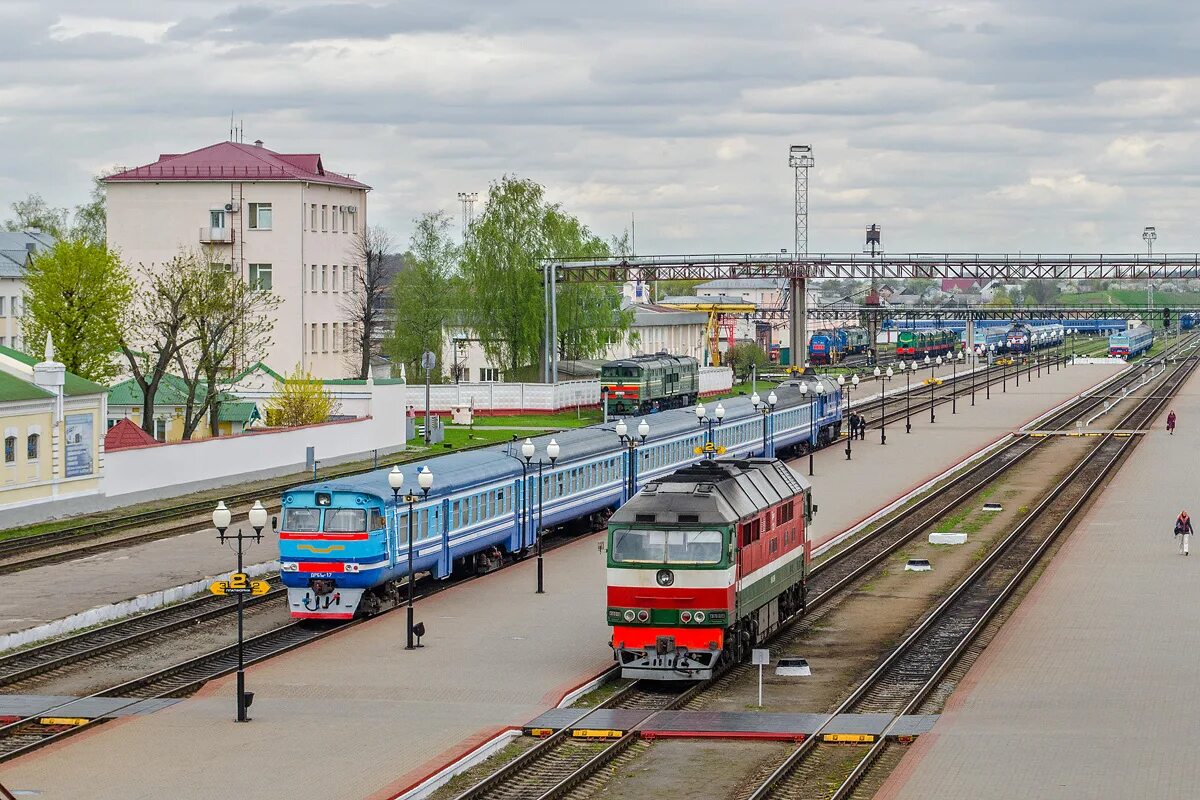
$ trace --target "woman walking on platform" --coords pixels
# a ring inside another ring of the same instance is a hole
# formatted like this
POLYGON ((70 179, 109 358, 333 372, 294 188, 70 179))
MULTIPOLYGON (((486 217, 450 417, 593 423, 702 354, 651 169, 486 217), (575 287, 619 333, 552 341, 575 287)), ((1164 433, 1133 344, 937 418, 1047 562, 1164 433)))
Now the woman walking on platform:
POLYGON ((1167 428, 1169 435, 1173 435, 1176 425, 1176 416, 1175 411, 1171 410, 1168 415, 1167 420, 1167 428))
POLYGON ((1193 532, 1193 528, 1188 513, 1184 509, 1177 519, 1174 529, 1174 535, 1179 538, 1179 553, 1183 555, 1187 556, 1189 552, 1189 542, 1190 536, 1193 532))

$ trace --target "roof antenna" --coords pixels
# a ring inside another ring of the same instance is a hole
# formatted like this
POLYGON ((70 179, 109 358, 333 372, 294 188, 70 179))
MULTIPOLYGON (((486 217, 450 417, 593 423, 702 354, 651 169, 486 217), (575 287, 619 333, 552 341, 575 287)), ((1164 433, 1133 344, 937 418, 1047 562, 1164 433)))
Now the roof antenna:
POLYGON ((230 126, 229 131, 229 141, 233 142, 234 138, 234 112, 235 111, 231 110, 230 126))
POLYGON ((239 119, 239 135, 238 139, 239 143, 244 143, 244 119, 239 119))

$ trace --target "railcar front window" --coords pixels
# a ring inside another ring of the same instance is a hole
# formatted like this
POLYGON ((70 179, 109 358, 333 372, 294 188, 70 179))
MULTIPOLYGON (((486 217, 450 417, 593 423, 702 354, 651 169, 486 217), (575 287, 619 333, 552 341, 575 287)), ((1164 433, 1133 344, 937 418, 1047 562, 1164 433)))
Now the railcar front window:
POLYGON ((613 532, 612 559, 618 563, 685 564, 716 564, 721 562, 723 551, 723 536, 720 531, 664 530, 626 529, 613 532))
POLYGON ((325 525, 325 532, 361 532, 367 530, 365 509, 358 509, 339 508, 341 509, 330 509, 326 512, 325 525))
POLYGON ((310 508, 286 508, 284 514, 282 529, 291 532, 317 532, 320 528, 320 509, 310 508))

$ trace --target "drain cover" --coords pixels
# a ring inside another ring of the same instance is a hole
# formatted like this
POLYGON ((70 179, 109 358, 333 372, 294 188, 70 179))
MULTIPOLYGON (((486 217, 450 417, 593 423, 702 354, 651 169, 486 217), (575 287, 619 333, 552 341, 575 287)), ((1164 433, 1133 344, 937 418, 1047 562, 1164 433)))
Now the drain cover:
POLYGON ((909 559, 905 566, 905 571, 931 571, 932 567, 928 559, 909 559))
POLYGON ((806 659, 800 658, 780 658, 774 673, 779 676, 798 677, 811 676, 811 670, 806 659))
POLYGON ((991 502, 987 503, 984 503, 983 508, 984 511, 997 512, 1002 511, 1002 506, 998 503, 991 502))

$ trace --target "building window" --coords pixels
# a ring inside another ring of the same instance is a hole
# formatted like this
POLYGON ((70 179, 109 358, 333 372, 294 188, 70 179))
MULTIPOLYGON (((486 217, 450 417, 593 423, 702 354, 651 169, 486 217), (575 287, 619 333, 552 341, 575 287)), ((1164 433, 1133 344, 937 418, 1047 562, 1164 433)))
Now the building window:
POLYGON ((313 292, 317 291, 318 272, 318 268, 316 264, 311 265, 309 286, 309 290, 313 292))
POLYGON ((340 333, 340 324, 336 322, 332 324, 332 351, 336 353, 340 351, 341 338, 340 333))
POLYGON ((7 337, 3 336, 0 336, 0 347, 7 346, 7 337))
POLYGON ((317 352, 317 345, 318 327, 316 323, 311 324, 310 348, 310 352, 317 352))
POLYGON ((31 461, 36 460, 39 454, 39 434, 34 433, 29 435, 27 438, 27 459, 31 461))
POLYGON ((4 450, 4 459, 6 464, 15 463, 16 443, 16 436, 10 436, 5 437, 4 450))
POLYGON ((252 288, 267 291, 272 289, 272 264, 251 263, 249 266, 249 283, 252 288))
POLYGON ((317 231, 317 204, 311 204, 311 213, 310 230, 314 232, 317 231))
POLYGON ((6 316, 4 311, 5 305, 5 297, 0 296, 0 317, 6 316))
POLYGON ((341 209, 342 225, 342 232, 348 232, 348 228, 347 223, 348 222, 347 215, 346 207, 344 205, 341 209))
POLYGON ((500 379, 500 370, 497 368, 480 368, 480 382, 498 382, 500 379))
POLYGON ((328 265, 321 265, 321 291, 327 291, 328 285, 328 265))
POLYGON ((107 421, 107 430, 112 428, 120 421, 119 419, 109 418, 107 421))
POLYGON ((264 230, 270 230, 272 227, 272 207, 270 203, 250 203, 250 215, 249 226, 251 229, 264 230))
POLYGON ((328 205, 321 205, 321 229, 324 233, 328 231, 328 205))
POLYGON ((328 345, 328 323, 321 323, 321 346, 322 352, 329 352, 328 345))
POLYGON ((339 291, 339 266, 335 264, 336 265, 331 265, 332 274, 331 279, 331 290, 335 292, 339 291))
POLYGON ((225 211, 222 209, 210 210, 210 227, 215 230, 222 230, 226 227, 225 220, 225 211))
POLYGON ((335 204, 335 206, 331 206, 331 213, 332 219, 331 223, 332 227, 331 228, 332 232, 338 232, 339 218, 338 212, 338 208, 335 204))
POLYGON ((12 340, 12 349, 17 350, 21 350, 21 337, 13 335, 12 340))
POLYGON ((154 419, 154 437, 157 441, 164 442, 166 441, 167 431, 167 420, 160 417, 154 419))

